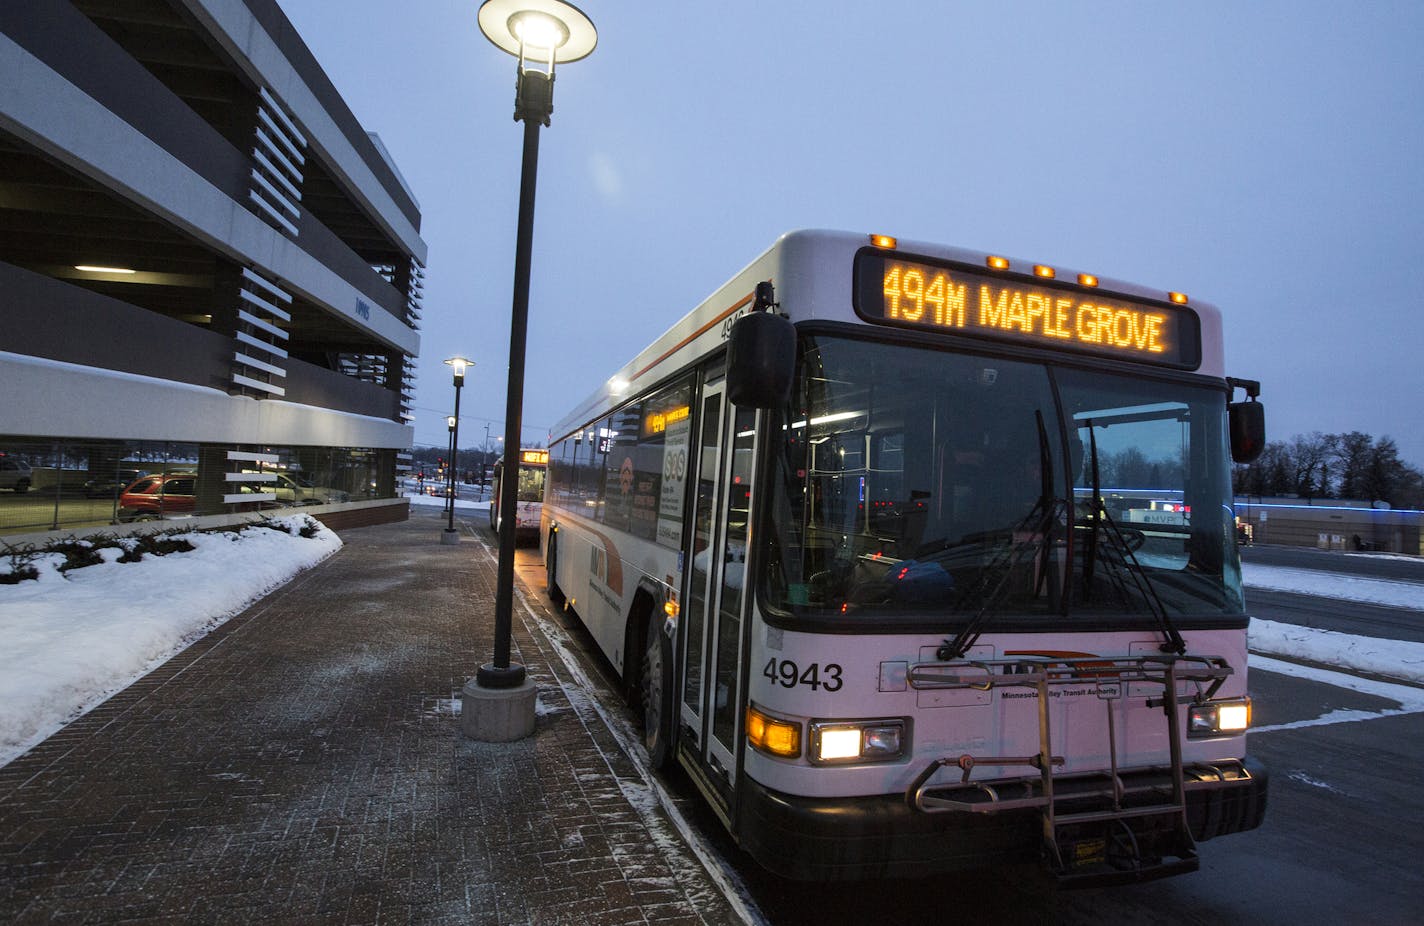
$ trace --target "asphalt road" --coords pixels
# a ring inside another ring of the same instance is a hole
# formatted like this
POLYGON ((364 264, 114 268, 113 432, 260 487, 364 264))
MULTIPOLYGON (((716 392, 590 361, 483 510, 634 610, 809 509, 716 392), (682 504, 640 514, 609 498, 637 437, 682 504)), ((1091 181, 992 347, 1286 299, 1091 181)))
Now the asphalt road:
POLYGON ((1241 558, 1244 563, 1286 567, 1411 582, 1424 585, 1424 557, 1408 557, 1398 554, 1347 553, 1293 547, 1271 546, 1250 546, 1241 548, 1241 558))
MULTIPOLYGON (((1366 603, 1255 589, 1247 589, 1246 596, 1248 612, 1256 618, 1363 636, 1424 643, 1424 611, 1370 604, 1366 603)), ((1424 588, 1420 598, 1424 601, 1424 588)))
MULTIPOLYGON (((744 855, 679 772, 661 776, 675 801, 743 887, 768 923, 789 926, 860 922, 957 922, 984 920, 999 923, 1275 924, 1332 923, 1415 924, 1424 919, 1424 791, 1417 785, 1424 762, 1424 689, 1356 679, 1350 675, 1253 660, 1251 683, 1255 712, 1249 751, 1265 763, 1271 776, 1269 809, 1263 827, 1200 844, 1201 869, 1196 873, 1128 887, 1059 892, 1034 867, 868 883, 799 884, 772 877, 744 855)), ((1340 603, 1296 595, 1251 594, 1252 612, 1264 617, 1342 620, 1340 603)), ((1338 572, 1381 565, 1377 558, 1330 554, 1256 549, 1248 555, 1254 560, 1338 572)), ((1401 626, 1424 615, 1406 609, 1354 609, 1357 628, 1369 624, 1381 635, 1395 635, 1401 626)), ((522 551, 520 573, 535 591, 541 590, 539 552, 522 551)), ((584 634, 581 655, 591 666, 590 677, 609 683, 609 672, 584 634)), ((577 635, 577 628, 563 615, 554 618, 577 635)))
POLYGON ((1405 558, 1398 555, 1356 554, 1296 548, 1260 546, 1242 549, 1242 563, 1281 567, 1418 585, 1418 609, 1405 608, 1286 592, 1246 588, 1247 611, 1257 618, 1364 636, 1424 642, 1424 557, 1405 558))

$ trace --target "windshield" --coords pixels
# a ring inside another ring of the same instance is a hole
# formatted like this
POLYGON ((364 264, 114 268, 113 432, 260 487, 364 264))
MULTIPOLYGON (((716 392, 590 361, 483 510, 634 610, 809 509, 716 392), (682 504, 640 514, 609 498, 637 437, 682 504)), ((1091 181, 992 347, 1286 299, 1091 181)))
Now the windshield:
POLYGON ((1052 615, 1117 614, 1212 615, 1241 613, 1240 582, 1232 528, 1223 391, 1043 365, 828 337, 805 337, 791 415, 775 447, 771 545, 765 576, 771 606, 798 613, 887 614, 910 612, 1012 613, 1052 615))
POLYGON ((534 466, 520 465, 519 470, 518 501, 537 502, 544 500, 545 468, 541 466, 534 466))

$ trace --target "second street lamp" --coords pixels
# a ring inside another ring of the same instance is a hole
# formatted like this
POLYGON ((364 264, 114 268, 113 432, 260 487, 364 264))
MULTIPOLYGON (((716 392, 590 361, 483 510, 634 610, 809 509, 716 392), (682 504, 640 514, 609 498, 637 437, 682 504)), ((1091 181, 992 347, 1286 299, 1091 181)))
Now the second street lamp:
POLYGON ((451 518, 446 530, 453 533, 454 464, 454 458, 456 439, 457 417, 453 416, 447 416, 447 454, 444 493, 446 501, 445 508, 446 514, 451 518))
POLYGON ((450 434, 450 448, 447 497, 448 516, 447 528, 442 535, 442 543, 458 543, 458 535, 454 527, 453 520, 455 503, 458 443, 458 431, 461 391, 464 384, 466 369, 473 366, 473 362, 461 356, 457 355, 444 361, 453 368, 453 383, 455 391, 454 414, 446 419, 450 434))
MULTIPOLYGON (((562 0, 486 0, 477 11, 480 30, 494 45, 517 58, 515 120, 524 123, 522 160, 512 307, 505 432, 506 476, 500 483, 499 510, 507 513, 500 522, 493 661, 478 668, 474 686, 466 685, 466 695, 479 696, 479 690, 524 689, 526 669, 510 660, 515 537, 518 482, 516 456, 520 447, 532 238, 540 125, 549 125, 556 65, 583 59, 593 51, 598 38, 593 24, 580 9, 562 0)), ((528 692, 528 718, 482 726, 466 713, 461 722, 467 735, 484 739, 517 739, 533 731, 533 696, 528 692)))

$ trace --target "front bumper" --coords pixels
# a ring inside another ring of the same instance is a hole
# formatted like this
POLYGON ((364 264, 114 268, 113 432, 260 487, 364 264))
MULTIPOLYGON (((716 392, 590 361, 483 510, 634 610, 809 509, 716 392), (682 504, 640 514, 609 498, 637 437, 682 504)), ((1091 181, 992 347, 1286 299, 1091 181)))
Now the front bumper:
MULTIPOLYGON (((1037 809, 1009 809, 987 813, 926 813, 910 808, 902 795, 821 799, 782 794, 744 777, 736 819, 739 843, 765 868, 783 877, 809 881, 895 877, 916 877, 1001 864, 1019 864, 1039 861, 1042 851, 1042 815, 1037 809)), ((1187 828, 1197 842, 1258 827, 1264 816, 1268 786, 1266 769, 1249 756, 1241 762, 1250 776, 1213 789, 1187 792, 1187 828)))

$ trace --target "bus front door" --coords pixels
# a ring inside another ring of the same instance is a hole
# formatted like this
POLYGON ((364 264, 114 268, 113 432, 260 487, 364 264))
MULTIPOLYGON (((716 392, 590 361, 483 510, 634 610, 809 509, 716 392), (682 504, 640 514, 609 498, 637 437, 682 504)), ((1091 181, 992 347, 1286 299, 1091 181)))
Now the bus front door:
POLYGON ((745 589, 756 411, 726 405, 720 383, 703 391, 692 532, 692 553, 683 613, 684 666, 680 704, 684 749, 695 756, 725 804, 734 783, 736 746, 742 731, 740 671, 747 597, 745 589))

